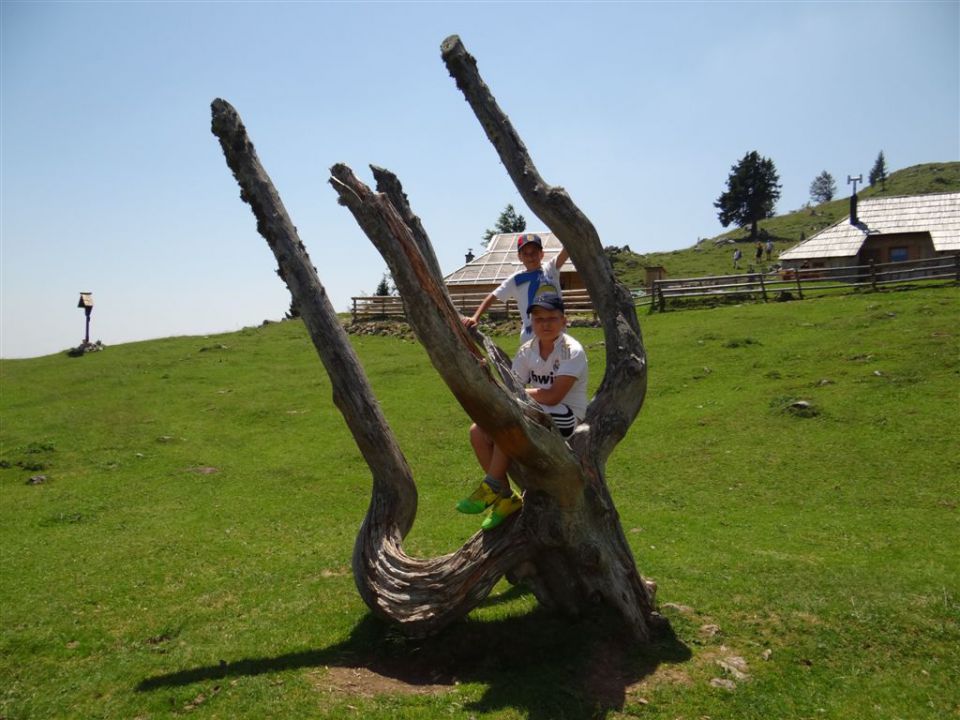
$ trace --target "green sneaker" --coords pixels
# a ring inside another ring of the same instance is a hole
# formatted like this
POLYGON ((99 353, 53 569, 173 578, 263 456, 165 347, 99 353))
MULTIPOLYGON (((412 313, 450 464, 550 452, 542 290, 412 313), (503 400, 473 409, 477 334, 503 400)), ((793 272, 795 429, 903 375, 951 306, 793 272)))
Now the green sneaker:
POLYGON ((518 494, 514 493, 506 497, 501 497, 493 504, 493 508, 490 514, 483 522, 481 526, 482 530, 490 530, 500 525, 504 519, 522 508, 522 499, 518 494))
POLYGON ((499 494, 490 487, 485 481, 481 481, 476 490, 470 495, 457 503, 456 508, 459 512, 467 514, 478 514, 483 512, 499 498, 499 494))

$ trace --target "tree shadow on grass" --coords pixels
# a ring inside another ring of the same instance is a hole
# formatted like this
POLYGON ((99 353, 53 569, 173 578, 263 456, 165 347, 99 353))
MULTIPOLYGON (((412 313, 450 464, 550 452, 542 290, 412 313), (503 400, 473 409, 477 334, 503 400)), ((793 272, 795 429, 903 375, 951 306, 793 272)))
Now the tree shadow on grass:
POLYGON ((136 687, 141 692, 202 682, 308 668, 360 668, 414 687, 450 686, 452 692, 455 683, 480 683, 488 686, 480 699, 464 706, 468 711, 489 712, 504 708, 520 709, 531 720, 602 718, 625 705, 628 687, 653 674, 662 663, 680 663, 689 660, 692 654, 663 619, 651 644, 642 647, 630 638, 619 619, 600 607, 593 617, 571 622, 549 611, 539 608, 520 616, 491 621, 467 620, 455 624, 436 637, 420 640, 405 638, 393 627, 367 614, 344 642, 325 648, 269 657, 243 659, 147 678, 136 687))

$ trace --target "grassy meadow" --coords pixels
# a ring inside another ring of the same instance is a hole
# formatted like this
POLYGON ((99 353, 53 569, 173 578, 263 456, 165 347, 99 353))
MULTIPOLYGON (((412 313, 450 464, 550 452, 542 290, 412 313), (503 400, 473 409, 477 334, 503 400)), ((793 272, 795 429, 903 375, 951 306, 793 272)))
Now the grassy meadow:
MULTIPOLYGON (((648 648, 632 645, 606 611, 571 623, 538 608, 532 596, 503 582, 472 616, 429 641, 410 641, 370 618, 354 587, 349 567, 353 541, 369 500, 369 473, 331 400, 329 383, 300 322, 290 321, 218 336, 176 338, 117 346, 86 356, 0 361, 0 718, 489 718, 506 719, 733 718, 930 719, 960 716, 960 467, 957 450, 960 421, 960 288, 939 287, 640 316, 649 353, 650 387, 643 411, 608 463, 608 482, 641 573, 659 582, 658 600, 673 629, 648 648)), ((352 339, 418 480, 420 511, 405 548, 416 556, 451 552, 478 528, 479 519, 454 513, 453 504, 479 478, 465 433, 470 422, 443 386, 417 342, 392 337, 356 336, 352 339)), ((599 329, 574 328, 590 354, 592 387, 599 385, 604 350, 599 329)), ((512 352, 515 335, 501 341, 512 352)))

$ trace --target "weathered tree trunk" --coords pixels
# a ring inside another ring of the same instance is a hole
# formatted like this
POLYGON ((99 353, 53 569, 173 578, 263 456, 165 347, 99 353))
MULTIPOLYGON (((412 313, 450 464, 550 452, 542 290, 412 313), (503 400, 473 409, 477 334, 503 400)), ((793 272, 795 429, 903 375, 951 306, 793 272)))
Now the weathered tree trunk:
POLYGON ((654 612, 652 583, 644 582, 637 570, 603 477, 606 459, 629 428, 644 400, 647 361, 631 296, 615 279, 594 227, 562 189, 544 184, 511 124, 479 76, 475 62, 455 36, 443 41, 442 56, 529 207, 561 239, 584 279, 603 326, 606 348, 606 375, 570 443, 564 441, 510 373, 509 359, 481 334, 467 331, 449 298, 430 242, 395 176, 373 166, 378 191, 369 189, 343 164, 332 167, 330 183, 387 262, 403 301, 408 319, 435 368, 469 417, 487 431, 512 460, 510 475, 524 491, 524 509, 495 530, 476 534, 454 554, 430 559, 409 558, 401 547, 416 515, 416 490, 412 475, 294 227, 259 160, 233 107, 221 100, 214 100, 212 129, 271 249, 333 384, 334 399, 374 475, 371 503, 354 548, 353 568, 358 590, 372 611, 414 635, 433 634, 481 603, 501 576, 528 585, 542 604, 576 616, 602 600, 618 610, 638 639, 648 639, 654 612))

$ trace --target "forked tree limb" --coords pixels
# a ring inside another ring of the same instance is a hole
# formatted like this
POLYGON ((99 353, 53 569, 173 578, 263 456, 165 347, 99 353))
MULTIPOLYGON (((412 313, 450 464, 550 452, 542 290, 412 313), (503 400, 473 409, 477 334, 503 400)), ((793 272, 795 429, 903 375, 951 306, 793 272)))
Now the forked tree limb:
POLYGON ((594 228, 563 190, 543 183, 519 138, 477 73, 475 63, 455 36, 443 43, 444 58, 531 210, 561 239, 579 269, 604 327, 607 365, 600 390, 588 407, 586 419, 567 445, 540 410, 533 410, 522 389, 508 374, 504 354, 481 335, 484 352, 464 326, 447 293, 430 241, 395 175, 374 167, 379 192, 371 191, 343 164, 332 168, 331 184, 389 265, 410 322, 434 366, 468 415, 489 433, 512 460, 511 473, 527 491, 523 511, 492 533, 478 533, 454 554, 426 560, 407 557, 401 545, 416 513, 416 489, 410 472, 300 240, 232 107, 219 99, 213 103, 213 129, 263 235, 269 243, 334 386, 334 398, 374 476, 371 504, 354 548, 353 569, 359 593, 374 613, 396 622, 411 635, 431 634, 463 615, 483 599, 503 573, 530 586, 542 604, 573 614, 585 612, 600 598, 619 610, 636 638, 647 640, 654 612, 652 586, 640 577, 605 483, 604 466, 609 453, 626 432, 642 404, 646 383, 646 357, 630 293, 615 281, 594 228), (492 374, 491 366, 501 369, 501 380, 492 374))
POLYGON ((377 184, 377 191, 386 195, 400 215, 411 234, 433 278, 441 284, 443 276, 432 245, 423 227, 419 217, 414 214, 399 180, 391 171, 371 164, 370 168, 377 184))

